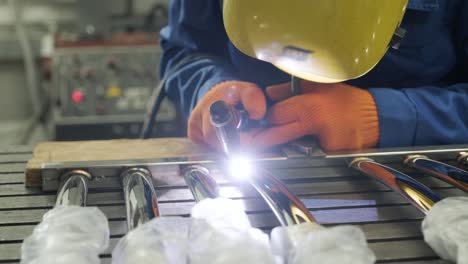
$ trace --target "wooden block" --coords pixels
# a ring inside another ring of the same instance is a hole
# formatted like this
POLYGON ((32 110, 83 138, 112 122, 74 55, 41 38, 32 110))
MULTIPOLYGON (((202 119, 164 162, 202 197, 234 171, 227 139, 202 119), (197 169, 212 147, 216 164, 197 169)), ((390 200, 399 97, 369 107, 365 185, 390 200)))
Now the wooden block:
POLYGON ((179 157, 193 157, 206 154, 208 151, 192 143, 186 138, 159 138, 155 139, 130 139, 108 140, 84 141, 60 142, 47 142, 39 144, 35 147, 32 158, 27 162, 25 183, 27 187, 40 187, 42 182, 41 177, 41 169, 43 164, 47 163, 89 161, 130 160, 135 159, 153 159, 179 157))

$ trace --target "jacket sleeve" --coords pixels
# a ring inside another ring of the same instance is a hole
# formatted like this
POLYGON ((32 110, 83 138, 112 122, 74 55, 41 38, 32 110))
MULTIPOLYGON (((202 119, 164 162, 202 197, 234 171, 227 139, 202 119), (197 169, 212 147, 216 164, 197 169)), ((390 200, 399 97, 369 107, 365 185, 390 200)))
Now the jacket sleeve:
POLYGON ((370 89, 377 105, 379 120, 380 132, 379 147, 390 147, 420 145, 455 144, 468 143, 468 4, 466 0, 458 18, 455 38, 456 42, 458 62, 456 70, 459 82, 445 87, 435 86, 430 86, 402 89, 401 90, 381 88, 370 89))
POLYGON ((166 78, 165 88, 170 99, 178 103, 187 117, 196 104, 210 88, 221 82, 231 80, 237 80, 233 69, 230 64, 227 51, 228 39, 223 25, 220 1, 210 0, 171 0, 169 10, 169 24, 161 30, 161 45, 163 52, 160 67, 160 78, 166 78))

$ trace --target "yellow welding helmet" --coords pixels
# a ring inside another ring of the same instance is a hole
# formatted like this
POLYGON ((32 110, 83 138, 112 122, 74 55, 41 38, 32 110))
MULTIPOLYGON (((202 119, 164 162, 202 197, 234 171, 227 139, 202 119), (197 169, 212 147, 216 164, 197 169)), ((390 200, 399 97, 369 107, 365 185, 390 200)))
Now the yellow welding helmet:
POLYGON ((239 50, 252 57, 269 62, 287 73, 307 80, 326 83, 339 82, 359 77, 371 70, 379 61, 383 57, 396 30, 399 26, 405 12, 408 0, 224 0, 223 7, 223 16, 224 24, 228 37, 239 50))

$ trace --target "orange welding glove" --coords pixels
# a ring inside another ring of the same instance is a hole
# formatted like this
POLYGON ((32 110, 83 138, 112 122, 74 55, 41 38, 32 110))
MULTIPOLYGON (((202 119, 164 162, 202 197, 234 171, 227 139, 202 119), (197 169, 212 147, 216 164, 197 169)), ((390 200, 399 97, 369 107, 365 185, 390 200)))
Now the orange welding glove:
POLYGON ((308 135, 315 135, 318 139, 320 146, 326 150, 350 150, 376 146, 379 138, 379 127, 378 116, 374 99, 368 91, 342 83, 334 84, 322 84, 305 81, 301 81, 301 95, 291 97, 290 83, 267 87, 267 95, 274 101, 278 102, 268 110, 267 121, 273 126, 258 133, 249 139, 250 143, 259 147, 264 148, 284 143, 308 135))
MULTIPOLYGON (((206 145, 219 149, 220 146, 217 139, 215 131, 211 124, 209 111, 211 104, 218 100, 222 100, 229 104, 233 105, 242 104, 244 108, 248 113, 250 118, 256 120, 262 119, 266 113, 266 100, 263 91, 255 84, 246 82, 234 81, 227 81, 218 84, 211 89, 198 103, 190 115, 188 123, 188 137, 194 142, 199 144, 206 145)), ((241 141, 245 135, 241 133, 241 141)))

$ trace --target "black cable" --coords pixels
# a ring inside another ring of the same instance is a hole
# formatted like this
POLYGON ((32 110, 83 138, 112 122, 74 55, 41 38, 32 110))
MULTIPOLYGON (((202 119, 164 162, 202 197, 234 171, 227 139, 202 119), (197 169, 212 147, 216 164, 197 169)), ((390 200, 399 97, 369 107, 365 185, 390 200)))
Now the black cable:
POLYGON ((161 79, 157 87, 153 92, 148 105, 141 133, 139 138, 145 139, 150 137, 152 133, 154 127, 156 123, 156 117, 161 105, 167 94, 165 87, 165 84, 169 76, 173 75, 179 68, 185 64, 190 62, 194 59, 203 59, 214 58, 216 56, 196 54, 197 53, 189 55, 180 61, 168 71, 165 74, 165 78, 161 79))
POLYGON ((156 116, 160 108, 161 104, 167 95, 165 88, 164 90, 164 85, 167 78, 163 78, 160 82, 157 87, 153 92, 149 102, 142 128, 141 135, 140 133, 140 138, 145 139, 150 137, 152 133, 156 120, 156 116))

